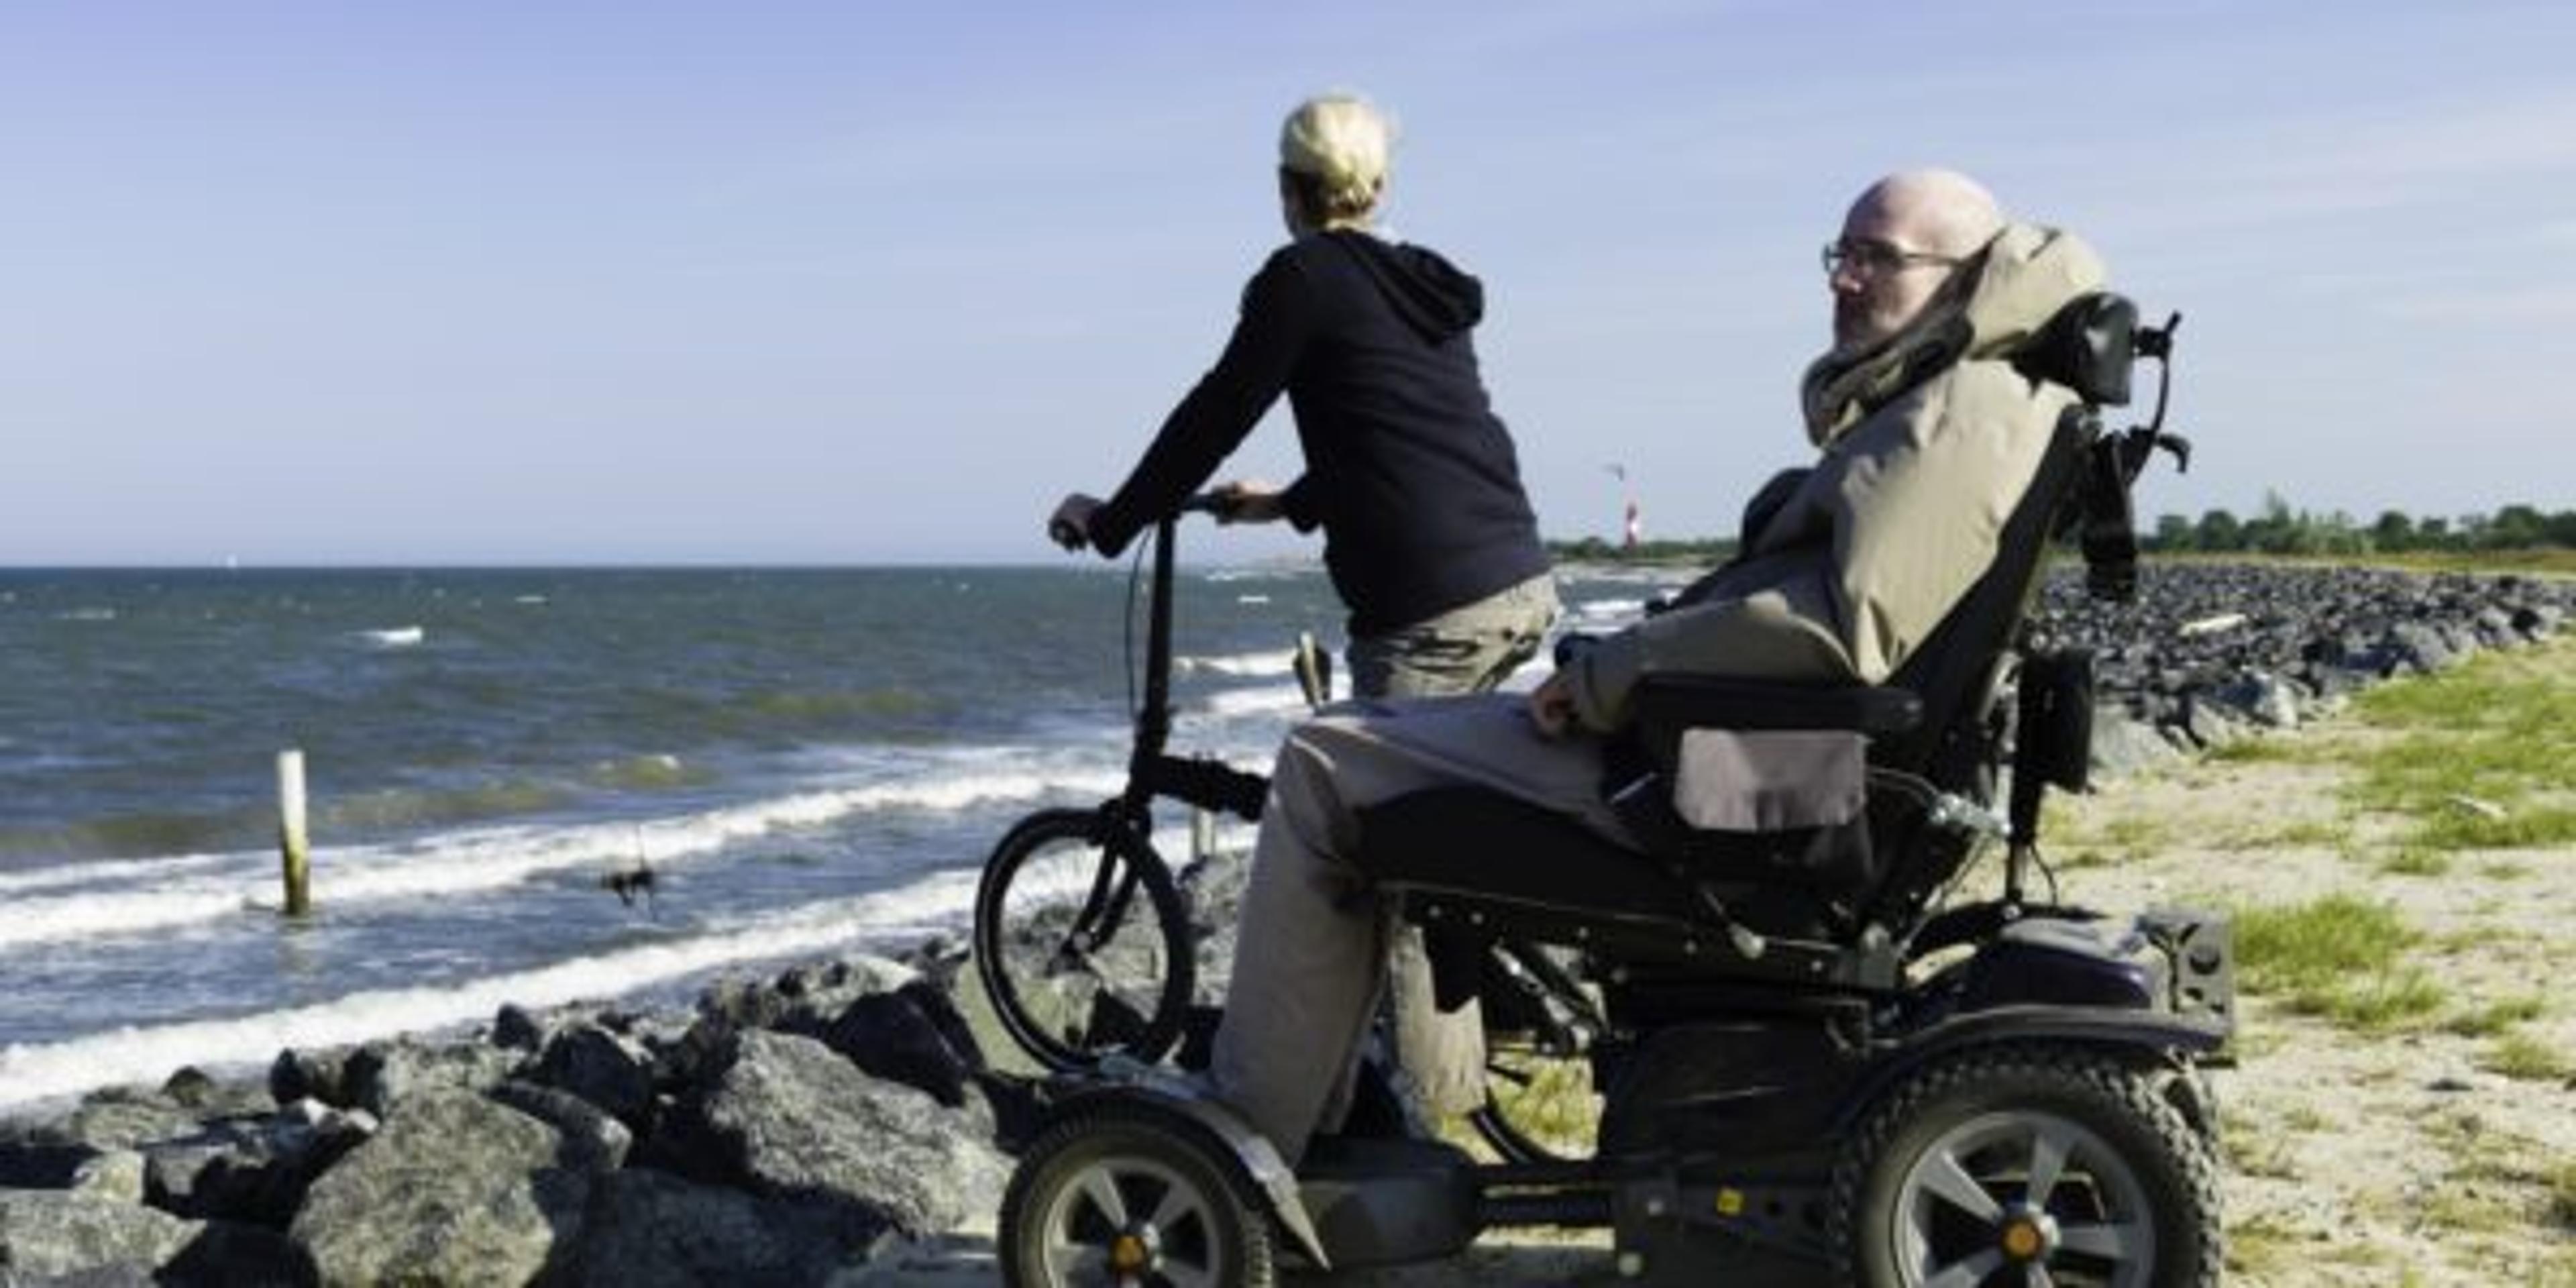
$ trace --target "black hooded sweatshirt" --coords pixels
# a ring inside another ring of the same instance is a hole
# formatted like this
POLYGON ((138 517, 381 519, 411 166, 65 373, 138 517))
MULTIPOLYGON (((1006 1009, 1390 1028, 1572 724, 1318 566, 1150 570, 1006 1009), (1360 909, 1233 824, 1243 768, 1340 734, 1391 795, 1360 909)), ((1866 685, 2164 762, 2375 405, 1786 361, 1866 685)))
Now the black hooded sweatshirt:
POLYGON ((1237 326, 1217 363, 1174 410, 1125 484, 1089 521, 1094 547, 1111 556, 1205 483, 1285 389, 1295 415, 1307 471, 1283 494, 1287 515, 1300 530, 1325 529, 1327 570, 1350 612, 1353 637, 1385 633, 1476 602, 1548 570, 1549 563, 1518 475, 1515 449, 1482 384, 1470 334, 1484 312, 1481 283, 1434 252, 1338 229, 1300 238, 1274 253, 1245 288, 1237 326))

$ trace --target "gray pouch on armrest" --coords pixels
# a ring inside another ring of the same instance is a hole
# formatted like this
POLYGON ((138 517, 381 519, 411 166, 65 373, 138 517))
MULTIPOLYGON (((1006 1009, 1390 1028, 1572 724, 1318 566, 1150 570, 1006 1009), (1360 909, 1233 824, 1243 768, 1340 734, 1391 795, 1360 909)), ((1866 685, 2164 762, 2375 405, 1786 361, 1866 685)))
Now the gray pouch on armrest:
POLYGON ((1867 741, 1860 733, 1835 730, 1734 730, 1695 728, 1681 733, 1673 780, 1673 808, 1682 820, 1696 829, 1754 833, 1841 826, 1860 816, 1865 806, 1867 741))

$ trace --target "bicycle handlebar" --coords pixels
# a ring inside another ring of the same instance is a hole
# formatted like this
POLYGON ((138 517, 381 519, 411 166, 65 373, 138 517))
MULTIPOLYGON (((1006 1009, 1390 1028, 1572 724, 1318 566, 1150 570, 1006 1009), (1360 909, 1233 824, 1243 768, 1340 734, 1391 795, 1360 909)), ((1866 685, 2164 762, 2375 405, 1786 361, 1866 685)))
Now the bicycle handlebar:
MULTIPOLYGON (((1239 508, 1240 502, 1236 498, 1214 491, 1193 494, 1178 504, 1173 517, 1193 513, 1204 513, 1225 521, 1239 508)), ((1047 532, 1050 539, 1067 551, 1078 550, 1089 542, 1088 532, 1067 521, 1056 519, 1050 521, 1047 532)))

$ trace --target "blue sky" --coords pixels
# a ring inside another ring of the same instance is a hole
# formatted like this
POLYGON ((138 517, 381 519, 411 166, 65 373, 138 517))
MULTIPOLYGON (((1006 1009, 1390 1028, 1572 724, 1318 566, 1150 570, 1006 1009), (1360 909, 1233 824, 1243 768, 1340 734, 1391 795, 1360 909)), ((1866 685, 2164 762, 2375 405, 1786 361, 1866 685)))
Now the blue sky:
MULTIPOLYGON (((1612 532, 1623 463, 1655 535, 1723 533, 1758 480, 1803 455, 1793 384, 1828 330, 1815 249, 1865 182, 1892 167, 1941 162, 1983 177, 2019 215, 2084 233, 2147 310, 2186 313, 2174 421, 2201 449, 2190 477, 2154 476, 2142 512, 2256 511, 2268 488, 2314 511, 2451 513, 2576 502, 2576 76, 2576 7, 2561 5, 1822 5, 1609 0, 1432 4, 526 3, 12 3, 0 28, 0 563, 1049 560, 1040 520, 1064 490, 1108 490, 1223 340, 1242 281, 1281 237, 1270 176, 1279 115, 1319 88, 1364 89, 1402 122, 1391 222, 1487 279, 1486 373, 1551 536, 1612 532)), ((1283 408, 1228 470, 1285 481, 1297 467, 1283 408)), ((1199 541, 1213 557, 1258 557, 1298 546, 1273 532, 1199 541)))

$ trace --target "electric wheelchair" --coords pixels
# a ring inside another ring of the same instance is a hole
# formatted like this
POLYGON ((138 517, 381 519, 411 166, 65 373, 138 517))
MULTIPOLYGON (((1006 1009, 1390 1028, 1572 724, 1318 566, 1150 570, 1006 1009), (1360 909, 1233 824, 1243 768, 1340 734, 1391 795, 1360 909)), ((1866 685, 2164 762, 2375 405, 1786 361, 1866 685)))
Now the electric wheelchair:
POLYGON ((2079 539, 2095 592, 2120 597, 2135 587, 2130 487, 2160 446, 2187 464, 2188 445, 2162 429, 2168 368, 2149 425, 2107 432, 2100 409, 2127 404, 2135 359, 2168 360, 2172 327, 2143 328, 2127 299, 2102 293, 2071 304, 2016 357, 2023 374, 2076 392, 1987 572, 1885 686, 1843 688, 1664 677, 1646 682, 1604 788, 1633 840, 1625 845, 1538 807, 1468 786, 1419 792, 1363 811, 1359 861, 1400 915, 1426 928, 1444 1002, 1480 994, 1493 1022, 1534 1026, 1587 1065, 1603 1102, 1590 1157, 1508 1150, 1498 1164, 1423 1135, 1355 1129, 1317 1139, 1295 1172, 1242 1120, 1180 1081, 1115 1067, 1057 1079, 1048 1119, 1025 1140, 997 1232, 1009 1284, 1268 1284, 1282 1263, 1322 1270, 1443 1258, 1492 1227, 1607 1227, 1617 1276, 1645 1284, 2174 1285, 2215 1283, 2221 1266, 2215 1107, 2203 1069, 2225 1063, 2233 1024, 2231 949, 2224 917, 2176 909, 2114 919, 2058 902, 2035 835, 2044 791, 2085 787, 2092 707, 2090 659, 2049 645, 2026 616, 2055 539, 2079 539), (1824 782, 1795 785, 1828 805, 1787 825, 1713 826, 1691 797, 1706 760, 1765 743, 1795 747, 1824 782), (2001 893, 1976 899, 1960 894, 1976 858, 2001 848, 2001 893), (1570 962, 1534 976, 1513 962, 1570 962))

